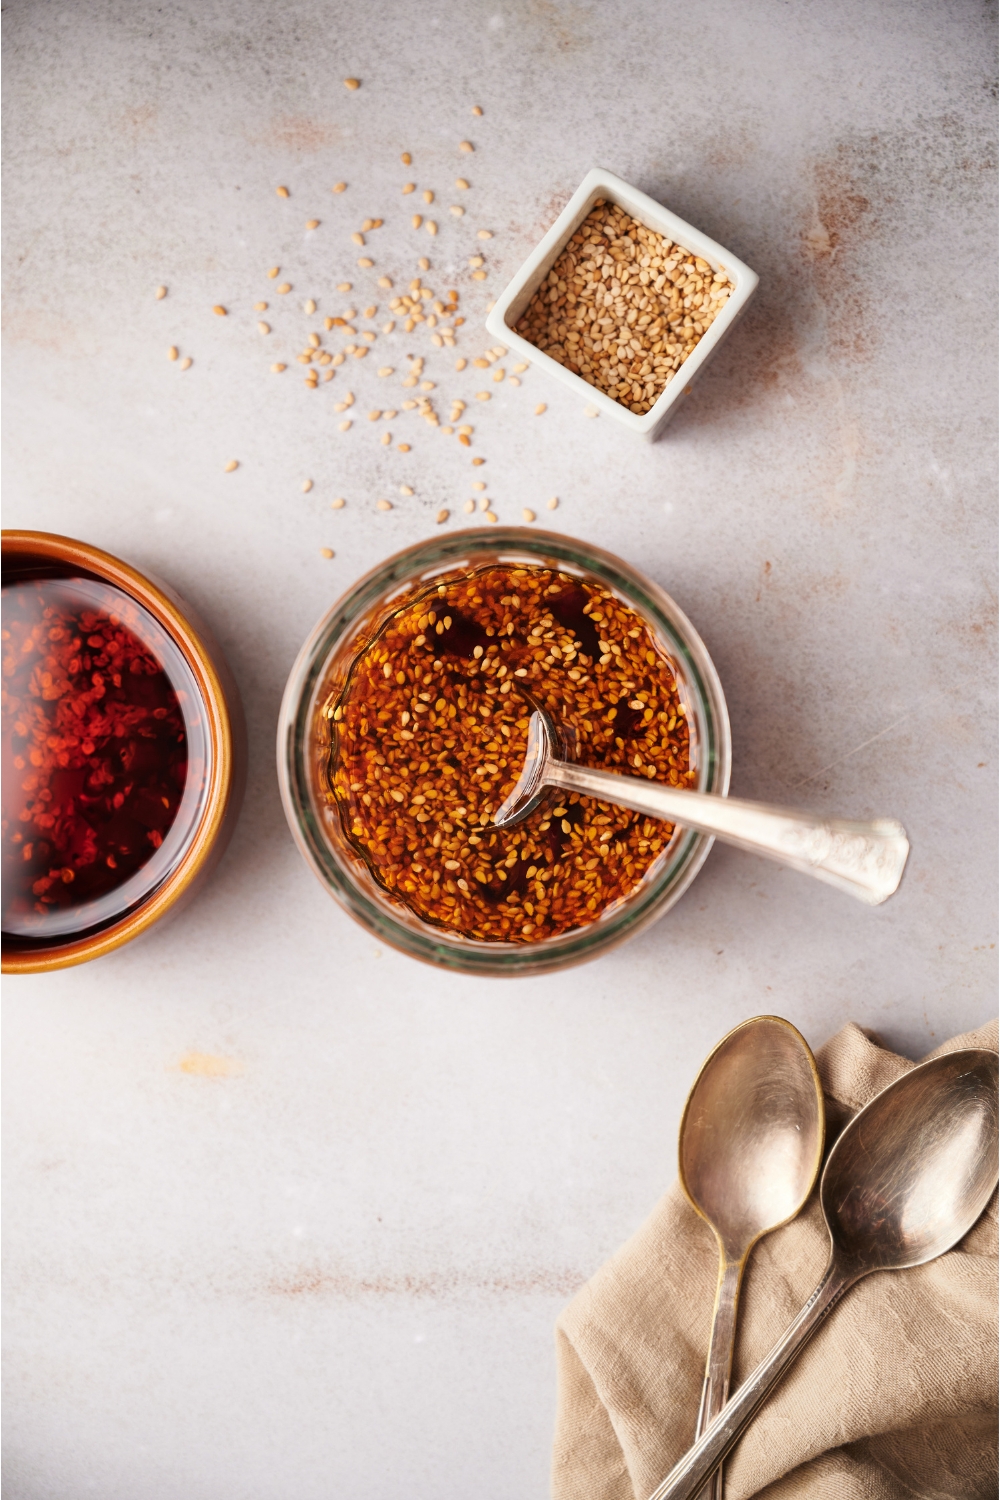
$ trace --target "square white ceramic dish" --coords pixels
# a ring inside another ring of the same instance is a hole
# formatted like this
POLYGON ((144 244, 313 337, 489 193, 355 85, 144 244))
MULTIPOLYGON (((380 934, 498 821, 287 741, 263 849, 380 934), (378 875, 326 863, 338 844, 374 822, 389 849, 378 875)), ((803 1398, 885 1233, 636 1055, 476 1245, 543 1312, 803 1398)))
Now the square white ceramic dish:
POLYGON ((495 303, 486 320, 487 331, 520 358, 535 365, 578 392, 592 407, 615 418, 641 437, 655 439, 679 407, 701 370, 744 312, 759 282, 756 274, 727 250, 643 193, 608 171, 592 168, 552 226, 495 303), (514 326, 524 313, 534 293, 574 233, 600 198, 613 202, 643 224, 708 262, 716 270, 725 269, 735 288, 723 308, 647 414, 639 415, 588 383, 517 333, 514 326))

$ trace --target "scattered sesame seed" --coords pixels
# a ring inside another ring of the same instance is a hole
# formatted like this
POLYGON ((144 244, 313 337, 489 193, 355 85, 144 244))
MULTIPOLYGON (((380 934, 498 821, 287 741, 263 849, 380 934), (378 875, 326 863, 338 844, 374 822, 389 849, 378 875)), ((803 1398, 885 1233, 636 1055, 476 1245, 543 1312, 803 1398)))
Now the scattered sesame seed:
POLYGON ((513 367, 516 374, 520 374, 527 370, 529 366, 527 362, 520 362, 513 367))
POLYGON ((378 279, 378 287, 385 289, 391 289, 393 285, 391 279, 387 276, 383 276, 378 279))
POLYGON ((498 519, 497 515, 491 510, 487 510, 485 513, 485 519, 492 523, 496 523, 498 519))
POLYGON ((403 187, 401 191, 403 195, 408 195, 414 192, 416 187, 416 183, 408 182, 403 187))
POLYGON ((525 523, 531 524, 535 521, 536 515, 534 511, 529 508, 524 508, 522 511, 522 517, 525 523))
POLYGON ((263 335, 269 334, 271 330, 270 325, 263 321, 257 323, 257 330, 263 335))
POLYGON ((479 281, 487 279, 487 272, 483 270, 475 270, 471 273, 472 279, 479 281))
POLYGON ((167 288, 164 286, 159 286, 155 289, 154 296, 156 300, 161 300, 167 296, 167 288))
POLYGON ((470 185, 466 179, 462 178, 457 178, 454 185, 460 190, 468 190, 470 185))
POLYGON ((353 232, 351 238, 353 243, 359 246, 365 246, 365 241, 364 236, 359 232, 353 232))
POLYGON ((489 401, 491 398, 491 393, 487 391, 476 393, 476 399, 482 401, 489 401))
POLYGON ((382 326, 382 330, 384 334, 389 334, 395 329, 395 321, 391 320, 382 326))
POLYGON ((280 274, 280 267, 276 266, 269 269, 266 274, 269 279, 274 279, 280 274))
POLYGON ((483 116, 483 111, 481 107, 476 105, 472 107, 472 114, 477 117, 483 116))
POLYGON ((596 418, 599 414, 598 409, 592 406, 589 406, 585 409, 584 416, 596 418))
POLYGON ((262 312, 266 310, 269 305, 265 302, 259 301, 254 304, 254 311, 258 312, 262 312))
POLYGON ((419 229, 423 221, 422 216, 418 214, 412 216, 411 222, 413 229, 419 229))
POLYGON ((357 264, 360 268, 367 269, 371 268, 374 263, 370 258, 363 257, 358 260, 357 264))
POLYGON ((346 190, 347 185, 346 182, 341 181, 334 185, 331 191, 336 194, 339 194, 346 190))
POLYGON ((276 188, 276 192, 279 197, 287 199, 290 195, 289 190, 286 186, 280 186, 276 188))
POLYGON ((345 87, 352 91, 357 90, 360 86, 360 82, 357 78, 349 77, 344 80, 345 87))
POLYGON ((352 289, 352 284, 347 282, 343 282, 337 285, 337 290, 342 293, 350 292, 352 289))
POLYGON ((402 443, 397 446, 399 451, 403 453, 407 453, 411 450, 411 446, 406 443, 402 443))
POLYGON ((377 508, 384 512, 389 511, 393 508, 390 501, 383 499, 377 500, 377 508))
POLYGON ((224 472, 229 473, 234 472, 239 466, 239 462, 234 459, 230 459, 224 466, 224 472))
POLYGON ((474 467, 482 466, 486 462, 485 458, 481 457, 474 457, 471 462, 474 467))
POLYGON ((436 514, 436 520, 437 524, 441 524, 447 521, 449 517, 449 509, 443 508, 436 514))
POLYGON ((412 155, 408 152, 403 152, 400 159, 403 165, 410 165, 412 161, 412 155))
POLYGON ((335 556, 333 549, 326 547, 320 548, 320 555, 325 559, 331 559, 335 556))
POLYGON ((391 433, 387 431, 387 432, 383 434, 380 440, 381 445, 386 446, 391 445, 391 433))
POLYGON ((376 305, 371 305, 363 310, 363 315, 366 319, 370 319, 376 316, 378 309, 376 305))
POLYGON ((288 293, 292 290, 292 284, 285 282, 278 286, 277 289, 278 294, 284 295, 288 293))
POLYGON ((471 487, 478 491, 484 491, 487 487, 485 483, 481 481, 473 481, 471 487))
POLYGON ((379 408, 368 412, 368 421, 376 421, 380 419, 382 415, 382 412, 379 408))
POLYGON ((535 414, 540 415, 544 413, 547 409, 547 405, 544 403, 539 403, 535 409, 535 414))
POLYGON ((180 370, 187 370, 192 366, 193 362, 192 358, 186 355, 180 362, 179 366, 180 370))
POLYGON ((227 316, 227 309, 221 305, 215 305, 212 310, 215 315, 222 316, 227 316))
POLYGON ((558 508, 559 502, 558 497, 551 497, 547 503, 547 508, 551 510, 558 508))
POLYGON ((477 230, 477 238, 481 240, 488 240, 493 238, 493 232, 483 229, 477 230))
POLYGON ((285 371, 287 367, 284 363, 273 363, 270 368, 272 373, 280 373, 285 371))
POLYGON ((346 503, 345 499, 341 497, 338 497, 331 502, 331 508, 338 510, 344 507, 346 503))
POLYGON ((339 423, 339 429, 346 432, 352 425, 351 420, 347 420, 339 423))
POLYGON ((465 369, 467 365, 467 360, 464 358, 459 358, 455 363, 455 368, 457 372, 465 369))
POLYGON ((426 258, 420 258, 418 261, 418 268, 422 271, 426 271, 430 269, 430 261, 426 258))
POLYGON ((471 499, 466 501, 463 507, 465 513, 470 514, 475 511, 475 501, 471 499))
POLYGON ((427 232, 433 236, 437 234, 437 223, 428 219, 424 226, 427 232))
POLYGON ((393 367, 386 366, 379 368, 378 373, 379 377, 386 377, 392 375, 394 371, 393 367))
POLYGON ((517 376, 511 375, 508 380, 508 383, 513 386, 518 387, 520 386, 521 382, 517 376))
POLYGON ((485 496, 481 496, 479 500, 479 506, 481 511, 486 512, 490 510, 491 506, 490 500, 485 496))
POLYGON ((407 485, 401 485, 399 491, 402 496, 412 496, 414 492, 413 488, 407 485))
POLYGON ((315 314, 317 305, 314 299, 308 299, 304 304, 304 311, 310 315, 315 314))
POLYGON ((463 152, 470 153, 474 152, 474 147, 470 141, 462 141, 459 145, 459 150, 463 152))
POLYGON ((167 353, 167 357, 169 361, 174 361, 178 359, 179 355, 179 351, 176 346, 169 346, 167 353))
POLYGON ((301 488, 303 493, 309 493, 313 487, 313 482, 311 479, 307 479, 302 482, 301 488))
POLYGON ((320 221, 317 219, 312 219, 306 222, 306 231, 312 231, 316 229, 320 226, 320 221))

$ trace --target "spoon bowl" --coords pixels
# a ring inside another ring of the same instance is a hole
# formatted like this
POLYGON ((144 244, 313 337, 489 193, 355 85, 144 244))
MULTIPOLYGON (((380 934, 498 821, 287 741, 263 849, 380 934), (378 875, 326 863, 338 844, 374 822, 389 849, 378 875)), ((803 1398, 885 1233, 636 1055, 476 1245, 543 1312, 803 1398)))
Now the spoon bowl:
POLYGON ((822 1179, 821 1198, 836 1257, 864 1273, 878 1269, 903 1269, 920 1265, 940 1255, 956 1242, 955 1226, 978 1218, 997 1182, 997 1053, 966 1051, 947 1054, 908 1073, 891 1088, 882 1092, 853 1120, 832 1151, 822 1179))

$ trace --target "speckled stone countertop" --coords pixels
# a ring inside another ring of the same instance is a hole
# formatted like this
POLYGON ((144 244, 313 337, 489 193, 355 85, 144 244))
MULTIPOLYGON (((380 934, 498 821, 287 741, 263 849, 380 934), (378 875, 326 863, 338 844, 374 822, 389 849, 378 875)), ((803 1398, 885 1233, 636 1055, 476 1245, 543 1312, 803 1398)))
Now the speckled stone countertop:
POLYGON ((112 0, 12 0, 6 18, 6 523, 81 536, 168 580, 209 619, 242 686, 252 736, 249 795, 230 851, 197 905, 135 945, 82 968, 7 983, 6 1486, 12 1500, 306 1500, 544 1496, 554 1402, 553 1317, 570 1294, 639 1223, 674 1175, 678 1113, 702 1058, 725 1030, 754 1012, 785 1015, 816 1045, 851 1018, 915 1057, 994 1007, 994 217, 992 21, 986 8, 953 0, 661 3, 519 0, 435 4, 112 0), (896 815, 911 831, 912 863, 900 895, 876 911, 775 866, 717 846, 692 890, 660 924, 596 964, 546 980, 476 982, 427 970, 379 946, 331 903, 296 853, 279 807, 272 746, 282 685, 302 639, 337 594, 391 551, 432 532, 441 507, 456 527, 479 475, 503 523, 525 508, 642 566, 679 601, 714 654, 733 716, 734 793, 851 816, 896 815), (534 369, 477 405, 475 372, 453 367, 486 347, 486 307, 593 164, 612 169, 730 248, 761 275, 757 300, 660 443, 643 446, 534 369), (466 322, 453 352, 397 331, 310 392, 295 361, 308 295, 324 314, 386 301, 374 278, 414 276, 425 254, 429 286, 459 289, 466 322), (369 425, 413 353, 423 354, 442 418, 453 395, 468 401, 476 431, 470 451, 408 414, 369 425), (407 178, 436 192, 438 236, 411 230, 407 178), (349 236, 365 217, 384 217, 363 273, 349 236), (468 176, 464 219, 449 216, 456 176, 468 176), (471 281, 466 258, 486 244, 487 281, 471 281), (349 388, 357 398, 351 430, 332 408, 349 388), (271 302, 272 335, 256 333, 256 299, 271 302), (264 273, 275 264, 294 286, 282 300, 264 273))

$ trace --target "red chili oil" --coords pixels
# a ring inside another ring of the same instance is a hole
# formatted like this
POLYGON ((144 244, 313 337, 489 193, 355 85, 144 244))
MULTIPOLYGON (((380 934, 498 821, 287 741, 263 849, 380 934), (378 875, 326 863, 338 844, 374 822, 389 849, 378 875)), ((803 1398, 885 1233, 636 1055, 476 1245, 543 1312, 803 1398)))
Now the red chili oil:
POLYGON ((2 601, 2 725, 3 801, 0 843, 3 876, 2 921, 4 940, 20 947, 64 941, 111 924, 148 897, 187 850, 200 818, 207 782, 209 743, 195 679, 178 647, 150 613, 122 590, 101 580, 80 575, 50 576, 55 570, 38 563, 4 579, 2 601))

